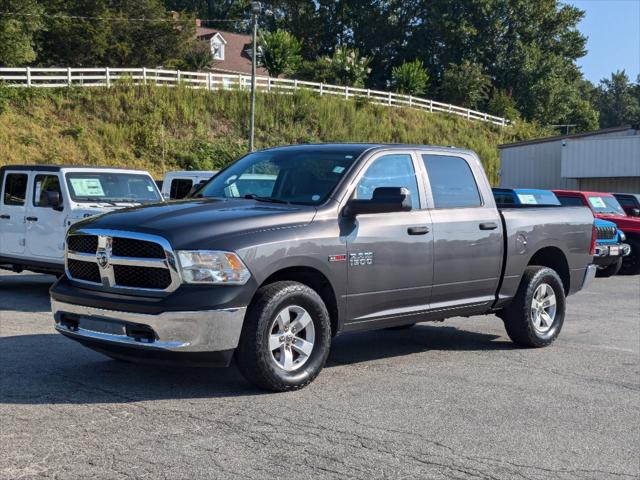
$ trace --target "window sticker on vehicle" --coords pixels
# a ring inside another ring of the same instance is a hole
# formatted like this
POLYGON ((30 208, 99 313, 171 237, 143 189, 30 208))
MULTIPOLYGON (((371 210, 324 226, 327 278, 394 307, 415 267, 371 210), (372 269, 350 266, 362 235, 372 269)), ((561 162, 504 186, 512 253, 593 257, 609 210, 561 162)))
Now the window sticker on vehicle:
POLYGON ((606 205, 604 201, 601 197, 589 197, 589 201, 593 208, 606 208, 606 205))
POLYGON ((70 181, 75 194, 75 196, 105 196, 104 191, 101 183, 99 179, 83 178, 71 178, 70 181))
POLYGON ((519 201, 523 204, 537 204, 537 202, 535 196, 530 194, 518 194, 519 201))

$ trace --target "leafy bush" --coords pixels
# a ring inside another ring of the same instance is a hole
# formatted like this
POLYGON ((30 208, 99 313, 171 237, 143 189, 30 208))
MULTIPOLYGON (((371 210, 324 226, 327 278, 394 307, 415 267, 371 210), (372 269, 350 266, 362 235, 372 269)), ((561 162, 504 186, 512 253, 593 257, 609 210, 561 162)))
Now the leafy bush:
POLYGON ((412 62, 406 62, 392 69, 392 85, 395 91, 402 94, 417 95, 425 93, 427 86, 429 76, 421 60, 417 59, 412 62))
POLYGON ((277 30, 272 32, 261 32, 259 39, 260 49, 260 64, 266 68, 271 76, 278 77, 283 74, 290 74, 297 70, 302 59, 300 54, 301 48, 300 42, 292 35, 288 32, 281 30, 277 30))

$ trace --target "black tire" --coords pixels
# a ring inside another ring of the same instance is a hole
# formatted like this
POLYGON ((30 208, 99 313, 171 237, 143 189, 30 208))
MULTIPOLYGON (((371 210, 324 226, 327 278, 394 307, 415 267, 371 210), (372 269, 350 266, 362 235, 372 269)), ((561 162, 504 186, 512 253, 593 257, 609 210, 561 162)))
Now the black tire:
POLYGON ((406 330, 411 328, 415 326, 417 324, 415 323, 409 323, 411 324, 407 324, 390 327, 387 327, 386 330, 406 330))
POLYGON ((631 251, 628 256, 624 257, 621 268, 618 274, 625 275, 635 275, 640 273, 640 240, 636 238, 628 238, 627 242, 631 247, 631 251))
POLYGON ((508 336, 515 344, 525 347, 543 347, 552 343, 560 333, 564 321, 566 305, 564 288, 561 279, 555 271, 549 268, 540 266, 530 266, 526 269, 514 299, 501 313, 508 336), (555 316, 548 331, 542 332, 535 328, 532 313, 532 301, 537 288, 544 283, 551 287, 555 295, 556 303, 555 316))
POLYGON ((330 350, 331 338, 331 329, 330 318, 325 304, 317 292, 303 284, 291 281, 279 281, 259 289, 249 308, 245 319, 239 344, 235 354, 239 370, 248 381, 261 388, 279 392, 295 390, 302 388, 314 380, 325 365, 330 350), (269 348, 269 339, 274 321, 280 312, 288 306, 298 306, 306 310, 311 318, 315 332, 313 347, 305 363, 292 371, 287 371, 276 363, 269 348))
POLYGON ((624 257, 620 257, 616 262, 607 266, 602 268, 598 268, 596 272, 596 277, 603 278, 607 278, 616 275, 620 270, 622 266, 623 258, 624 257))

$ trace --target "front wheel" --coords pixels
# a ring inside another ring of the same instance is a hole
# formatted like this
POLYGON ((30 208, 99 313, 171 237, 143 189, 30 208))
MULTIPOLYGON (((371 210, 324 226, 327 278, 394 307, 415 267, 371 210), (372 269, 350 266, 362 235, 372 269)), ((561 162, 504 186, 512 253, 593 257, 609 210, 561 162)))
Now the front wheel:
POLYGON ((607 278, 616 275, 620 271, 623 260, 621 256, 617 261, 605 267, 598 268, 596 272, 596 277, 603 278, 607 278))
POLYGON ((501 315, 508 335, 515 344, 526 347, 543 347, 552 343, 560 333, 563 324, 565 313, 565 293, 561 279, 555 271, 549 268, 538 266, 531 266, 526 269, 517 292, 513 300, 503 311, 501 315))
POLYGON ((313 381, 323 368, 330 350, 331 330, 329 315, 326 306, 321 298, 314 290, 303 284, 291 281, 281 281, 263 287, 258 291, 245 319, 239 345, 236 351, 236 357, 239 369, 246 379, 260 388, 275 391, 287 391, 299 389, 313 381))

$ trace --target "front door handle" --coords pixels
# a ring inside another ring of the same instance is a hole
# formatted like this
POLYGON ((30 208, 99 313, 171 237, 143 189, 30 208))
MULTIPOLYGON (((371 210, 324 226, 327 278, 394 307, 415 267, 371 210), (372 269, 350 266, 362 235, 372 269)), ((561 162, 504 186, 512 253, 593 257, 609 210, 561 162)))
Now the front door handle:
POLYGON ((0 219, 8 219, 6 220, 10 219, 10 215, 2 214, 4 215, 0 215, 0 219))
POLYGON ((407 228, 407 231, 409 235, 423 235, 428 233, 429 231, 429 227, 427 226, 415 226, 407 228))
POLYGON ((29 216, 31 217, 26 217, 25 219, 26 221, 30 221, 34 222, 38 221, 38 217, 29 216))
POLYGON ((481 230, 492 230, 497 229, 498 226, 497 223, 493 222, 489 222, 485 223, 480 223, 479 227, 480 229, 481 230))

